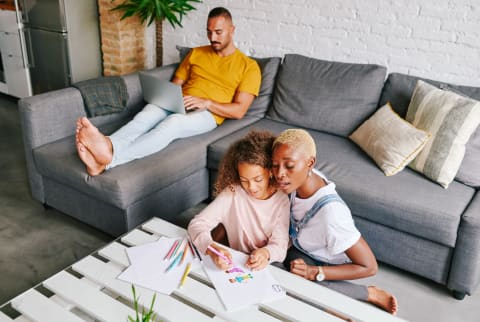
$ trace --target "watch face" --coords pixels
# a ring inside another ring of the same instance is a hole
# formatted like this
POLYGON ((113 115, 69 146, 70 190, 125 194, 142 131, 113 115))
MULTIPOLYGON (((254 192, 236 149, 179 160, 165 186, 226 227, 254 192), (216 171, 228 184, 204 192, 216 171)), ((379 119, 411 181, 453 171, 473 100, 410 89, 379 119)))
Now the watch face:
POLYGON ((317 275, 316 276, 316 280, 318 281, 322 281, 326 278, 325 277, 323 270, 321 266, 319 266, 319 271, 317 275))
POLYGON ((319 281, 323 281, 325 277, 323 273, 318 273, 316 277, 316 280, 319 281))

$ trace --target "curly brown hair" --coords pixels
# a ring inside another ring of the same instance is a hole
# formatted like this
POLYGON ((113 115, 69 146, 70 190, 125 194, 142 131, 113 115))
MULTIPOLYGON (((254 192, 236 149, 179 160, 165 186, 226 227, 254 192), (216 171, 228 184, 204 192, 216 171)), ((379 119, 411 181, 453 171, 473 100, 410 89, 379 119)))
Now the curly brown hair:
MULTIPOLYGON (((240 178, 238 172, 238 163, 246 163, 260 166, 266 169, 271 169, 272 146, 276 137, 272 132, 264 131, 252 130, 245 136, 232 144, 227 151, 220 164, 216 181, 214 185, 213 195, 216 196, 225 189, 228 188, 234 191, 234 185, 240 185, 240 178)), ((274 179, 270 179, 270 186, 274 183, 274 179)))

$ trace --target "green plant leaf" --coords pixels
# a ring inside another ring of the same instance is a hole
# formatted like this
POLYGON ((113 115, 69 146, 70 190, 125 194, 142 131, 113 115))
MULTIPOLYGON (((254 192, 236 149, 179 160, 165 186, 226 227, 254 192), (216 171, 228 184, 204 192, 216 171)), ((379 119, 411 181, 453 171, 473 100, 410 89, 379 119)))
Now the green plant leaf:
POLYGON ((178 26, 182 27, 181 21, 183 17, 190 11, 196 10, 196 8, 189 3, 201 3, 201 0, 125 0, 120 4, 111 9, 123 11, 122 20, 128 17, 137 16, 140 18, 141 23, 147 22, 148 27, 154 21, 162 22, 165 18, 174 28, 178 26))

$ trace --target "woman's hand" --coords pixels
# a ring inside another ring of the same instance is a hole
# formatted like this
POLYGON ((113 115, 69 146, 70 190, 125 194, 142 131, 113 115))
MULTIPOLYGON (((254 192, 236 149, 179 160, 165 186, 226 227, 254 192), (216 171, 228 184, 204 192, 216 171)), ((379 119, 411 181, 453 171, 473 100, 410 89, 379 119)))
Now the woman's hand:
POLYGON ((261 270, 268 266, 269 262, 270 254, 267 248, 261 248, 254 250, 250 255, 245 265, 252 270, 261 270))
POLYGON ((212 257, 212 259, 215 264, 218 268, 222 270, 226 270, 232 266, 232 257, 231 253, 227 250, 213 243, 209 246, 215 249, 219 252, 226 256, 230 261, 228 262, 213 252, 209 249, 207 249, 206 254, 212 257))
POLYGON ((299 258, 298 259, 292 260, 290 263, 290 272, 297 275, 309 280, 315 280, 318 273, 318 268, 317 266, 313 266, 307 265, 303 259, 299 258))

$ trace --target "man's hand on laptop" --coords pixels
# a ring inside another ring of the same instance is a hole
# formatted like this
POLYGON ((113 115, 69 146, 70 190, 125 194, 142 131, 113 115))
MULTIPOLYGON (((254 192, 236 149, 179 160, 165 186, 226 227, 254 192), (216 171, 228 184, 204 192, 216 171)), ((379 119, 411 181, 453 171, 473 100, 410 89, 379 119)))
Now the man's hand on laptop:
POLYGON ((184 96, 184 103, 186 111, 189 112, 201 110, 206 110, 210 106, 211 102, 210 100, 194 96, 190 96, 186 95, 188 96, 184 96))

